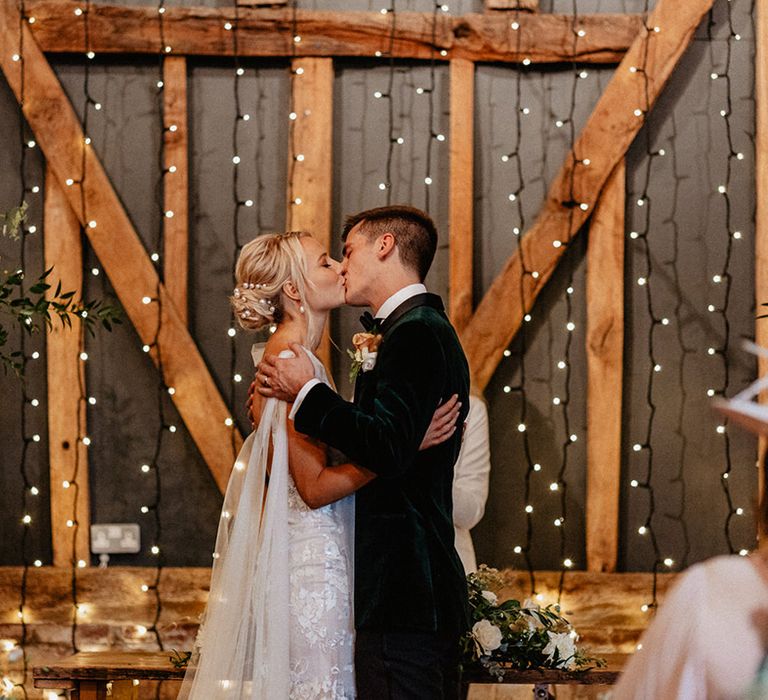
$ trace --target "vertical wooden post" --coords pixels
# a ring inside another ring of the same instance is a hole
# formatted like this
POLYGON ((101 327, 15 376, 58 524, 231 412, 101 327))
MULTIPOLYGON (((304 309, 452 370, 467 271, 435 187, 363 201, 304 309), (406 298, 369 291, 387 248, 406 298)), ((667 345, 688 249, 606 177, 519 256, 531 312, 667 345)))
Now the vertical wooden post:
POLYGON ((458 332, 464 329, 473 312, 473 180, 474 160, 473 156, 474 138, 474 62, 464 59, 455 59, 450 62, 450 169, 449 202, 449 315, 458 332))
MULTIPOLYGON (((756 143, 755 151, 756 191, 755 262, 755 283, 756 303, 758 310, 762 303, 768 302, 768 201, 765 196, 768 192, 768 64, 768 10, 763 3, 758 3, 756 9, 756 143)), ((765 504, 766 494, 765 466, 768 455, 768 438, 761 436, 758 446, 758 492, 761 506, 765 504)), ((765 320, 757 320, 755 334, 757 344, 763 347, 768 347, 768 325, 765 320)), ((761 377, 768 372, 768 360, 758 357, 758 372, 761 377)), ((763 547, 765 538, 764 524, 758 519, 759 534, 763 547)), ((763 394, 758 399, 763 403, 768 402, 768 396, 763 394)))
MULTIPOLYGON (((86 407, 81 402, 81 369, 82 336, 80 324, 76 321, 71 328, 62 326, 55 320, 53 330, 47 335, 47 372, 50 492, 53 562, 54 566, 71 566, 72 559, 90 561, 89 533, 90 527, 90 513, 87 448, 79 439, 86 435, 86 407), (66 522, 76 520, 76 532, 66 522)), ((60 280, 65 291, 74 290, 76 299, 82 295, 83 273, 82 245, 79 223, 58 181, 49 168, 46 174, 44 213, 44 253, 46 269, 54 267, 51 280, 60 280)))
POLYGON ((181 56, 167 56, 163 63, 164 103, 164 166, 166 170, 164 181, 164 207, 166 214, 164 225, 163 280, 184 324, 188 324, 188 302, 187 298, 188 282, 189 209, 188 192, 189 171, 188 166, 187 70, 186 58, 181 56))
MULTIPOLYGON (((301 58, 292 60, 292 111, 294 116, 289 143, 289 173, 287 213, 287 230, 306 230, 330 251, 331 242, 332 173, 333 119, 333 93, 334 75, 333 60, 329 58, 301 58)), ((327 328, 317 354, 327 366, 330 359, 330 340, 327 328)))
POLYGON ((626 186, 625 160, 621 160, 607 181, 590 227, 587 255, 587 362, 588 368, 587 417, 587 459, 586 546, 588 571, 613 572, 616 568, 618 544, 621 461, 621 425, 624 327, 624 229, 626 186))

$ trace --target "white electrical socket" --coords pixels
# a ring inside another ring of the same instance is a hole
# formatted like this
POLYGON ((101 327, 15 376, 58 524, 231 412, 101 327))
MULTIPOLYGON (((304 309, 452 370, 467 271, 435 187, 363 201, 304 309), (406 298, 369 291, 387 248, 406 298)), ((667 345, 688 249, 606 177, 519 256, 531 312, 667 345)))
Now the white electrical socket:
POLYGON ((91 541, 91 552, 95 554, 111 554, 138 553, 141 547, 140 536, 140 525, 132 523, 103 523, 99 524, 92 524, 90 529, 91 541))

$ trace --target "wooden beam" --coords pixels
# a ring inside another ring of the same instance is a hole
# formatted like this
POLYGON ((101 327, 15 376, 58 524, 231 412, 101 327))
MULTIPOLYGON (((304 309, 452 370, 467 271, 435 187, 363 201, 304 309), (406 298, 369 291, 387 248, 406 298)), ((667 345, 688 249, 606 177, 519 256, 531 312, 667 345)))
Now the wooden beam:
MULTIPOLYGON (((332 164, 333 142, 333 96, 334 74, 333 60, 329 58, 303 58, 292 61, 292 111, 297 117, 292 121, 289 142, 289 175, 287 213, 287 230, 304 230, 310 233, 330 252, 332 241, 332 199, 333 177, 332 164)), ((317 354, 326 366, 330 366, 330 336, 326 328, 317 354)))
POLYGON ((589 230, 586 285, 587 330, 586 345, 588 378, 587 393, 587 462, 586 539, 587 569, 593 572, 612 572, 616 570, 619 529, 619 495, 620 490, 624 320, 624 238, 626 187, 626 167, 623 159, 614 170, 605 186, 589 230))
POLYGON ((621 160, 646 120, 634 110, 650 110, 680 58, 689 44, 700 21, 713 4, 713 0, 690 0, 682 5, 676 0, 659 0, 647 21, 648 28, 658 27, 660 31, 642 31, 617 69, 564 164, 550 188, 547 199, 533 226, 522 238, 520 249, 511 257, 486 293, 461 338, 480 390, 485 388, 527 312, 553 273, 567 246, 553 247, 556 242, 567 243, 578 232, 592 212, 610 174, 621 160), (645 72, 631 72, 630 67, 645 67, 645 72), (646 106, 646 76, 648 102, 646 106))
POLYGON ((166 212, 173 212, 172 218, 164 218, 164 229, 163 280, 184 324, 188 324, 189 211, 188 125, 187 104, 187 62, 184 56, 168 56, 163 60, 164 132, 164 207, 166 212))
MULTIPOLYGON (((755 22, 756 38, 756 78, 755 82, 756 98, 756 141, 755 145, 756 203, 755 251, 755 282, 756 308, 762 310, 761 304, 768 303, 768 196, 768 112, 768 9, 764 3, 757 5, 755 22)), ((768 459, 768 438, 761 435, 758 445, 758 493, 762 511, 765 512, 766 486, 766 459, 768 459)), ((755 328, 756 343, 763 347, 768 347, 768 323, 765 319, 756 321, 755 328)), ((768 359, 758 356, 758 375, 764 377, 768 372, 768 359)), ((765 523, 758 517, 758 531, 762 548, 766 544, 764 539, 768 533, 764 531, 765 523)), ((759 397, 760 403, 768 403, 768 396, 764 393, 759 397)))
MULTIPOLYGON (((561 605, 565 615, 575 626, 587 646, 597 652, 632 652, 641 633, 651 620, 650 614, 641 611, 642 605, 648 603, 652 582, 651 573, 597 574, 573 570, 565 577, 561 605)), ((78 573, 78 600, 88 607, 78 624, 78 637, 91 648, 156 649, 152 635, 137 636, 136 625, 150 626, 155 614, 155 601, 152 593, 142 593, 140 586, 154 582, 157 569, 142 567, 110 567, 106 569, 93 567, 78 573)), ((44 646, 48 659, 41 659, 38 665, 52 662, 52 652, 59 644, 62 654, 71 654, 71 647, 61 641, 72 622, 71 581, 67 571, 53 567, 41 567, 28 570, 27 601, 29 638, 44 646)), ((206 604, 210 581, 210 568, 164 568, 159 590, 163 605, 159 626, 169 648, 190 649, 197 627, 197 621, 206 604)), ((21 632, 17 617, 18 595, 22 573, 21 567, 0 567, 0 633, 3 638, 14 638, 21 632)), ((512 597, 522 601, 529 596, 529 580, 527 571, 503 571, 506 584, 499 596, 504 599, 512 597)), ((536 572, 537 589, 545 604, 557 601, 560 572, 536 572)), ((662 600, 676 574, 658 575, 659 596, 662 600)))
POLYGON ((449 313, 454 326, 461 333, 473 313, 474 177, 474 63, 465 59, 453 59, 450 64, 450 172, 449 195, 449 313))
POLYGON ((494 11, 498 10, 507 11, 514 11, 539 12, 539 0, 485 0, 484 6, 486 11, 494 11))
MULTIPOLYGON (((50 493, 53 562, 55 566, 75 566, 80 559, 90 564, 90 509, 87 447, 81 441, 86 435, 86 404, 80 400, 85 391, 85 372, 80 355, 84 350, 83 329, 76 321, 72 327, 62 326, 56 323, 47 337, 47 375, 50 493)), ((49 169, 46 174, 44 213, 44 247, 45 269, 54 268, 51 278, 54 284, 60 280, 64 291, 74 291, 76 300, 82 297, 83 281, 83 261, 80 225, 57 179, 49 169)))
MULTIPOLYGON (((442 13, 398 12, 392 51, 395 58, 430 60, 462 58, 475 61, 520 62, 528 57, 533 63, 583 62, 618 63, 642 27, 641 15, 605 14, 580 15, 578 27, 586 33, 574 53, 572 16, 544 13, 518 17, 518 30, 512 29, 509 16, 504 13, 453 15, 442 13)), ((345 12, 298 10, 294 15, 291 10, 237 9, 238 56, 285 57, 304 56, 389 58, 392 18, 377 12, 345 12), (294 34, 301 37, 301 42, 294 43, 294 34)), ((90 6, 89 25, 89 47, 97 53, 158 53, 158 33, 150 29, 158 21, 155 7, 106 5, 95 3, 90 6)), ((232 32, 224 26, 236 20, 233 8, 167 7, 164 16, 164 37, 175 55, 233 56, 232 32)), ((28 0, 24 10, 36 19, 31 28, 45 52, 84 52, 82 18, 74 15, 71 4, 55 0, 28 0)))
POLYGON ((230 413, 215 385, 200 353, 182 320, 171 297, 158 278, 153 265, 91 145, 85 146, 81 125, 62 87, 31 34, 27 22, 22 23, 14 0, 0 0, 0 66, 18 101, 21 94, 21 73, 24 68, 24 94, 23 113, 41 148, 50 169, 61 184, 80 177, 85 147, 85 181, 64 188, 65 195, 81 223, 115 290, 126 313, 135 327, 143 343, 152 344, 159 327, 158 341, 151 354, 157 364, 162 357, 163 381, 176 389, 172 399, 222 492, 242 440, 237 433, 234 446, 229 425, 230 413), (85 213, 81 209, 80 187, 84 187, 85 213), (20 31, 23 37, 23 60, 17 60, 20 53, 20 31))

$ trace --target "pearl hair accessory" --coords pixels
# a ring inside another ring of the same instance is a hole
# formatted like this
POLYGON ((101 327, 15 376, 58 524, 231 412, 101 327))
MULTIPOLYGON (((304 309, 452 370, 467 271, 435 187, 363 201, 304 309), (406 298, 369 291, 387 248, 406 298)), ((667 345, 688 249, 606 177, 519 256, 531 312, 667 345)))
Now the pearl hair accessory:
MULTIPOLYGON (((233 296, 238 299, 244 296, 242 290, 265 289, 268 285, 260 283, 245 282, 240 286, 234 287, 233 296)), ((264 313, 273 314, 276 309, 272 300, 268 298, 260 298, 256 302, 261 305, 264 313)), ((240 311, 241 318, 247 319, 252 317, 251 310, 246 308, 240 311)))

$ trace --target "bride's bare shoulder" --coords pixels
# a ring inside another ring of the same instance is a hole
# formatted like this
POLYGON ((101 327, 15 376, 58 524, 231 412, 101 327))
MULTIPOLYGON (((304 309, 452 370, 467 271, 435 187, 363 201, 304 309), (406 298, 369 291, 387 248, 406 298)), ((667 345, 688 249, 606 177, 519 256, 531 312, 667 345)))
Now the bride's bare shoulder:
POLYGON ((270 337, 265 346, 264 355, 269 355, 278 356, 286 351, 292 353, 290 346, 292 343, 297 342, 295 339, 288 336, 281 336, 278 331, 270 337))

